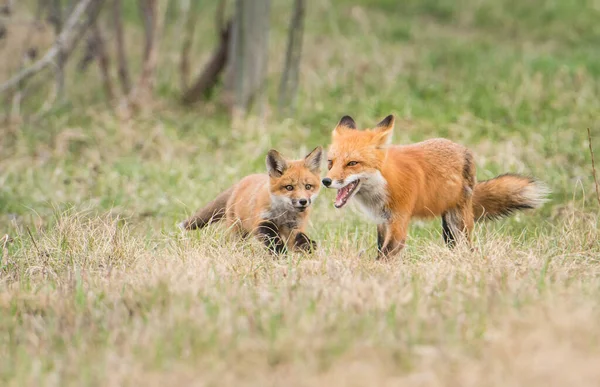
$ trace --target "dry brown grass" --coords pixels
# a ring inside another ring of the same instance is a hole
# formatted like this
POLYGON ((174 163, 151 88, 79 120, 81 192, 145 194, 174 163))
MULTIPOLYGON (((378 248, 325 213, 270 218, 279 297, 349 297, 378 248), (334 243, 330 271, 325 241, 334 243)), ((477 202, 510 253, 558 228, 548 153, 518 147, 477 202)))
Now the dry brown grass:
MULTIPOLYGON (((196 234, 171 234, 142 238, 115 217, 89 218, 84 214, 62 214, 50 231, 17 236, 20 245, 10 245, 2 274, 0 357, 10 360, 0 365, 0 378, 21 385, 51 384, 158 385, 401 385, 594 385, 600 376, 600 369, 594 366, 600 359, 597 290, 600 285, 598 216, 573 212, 551 230, 527 241, 486 233, 478 253, 448 250, 439 245, 416 245, 402 259, 386 265, 358 255, 352 247, 339 250, 325 246, 313 257, 297 255, 274 261, 253 241, 241 243, 226 238, 218 227, 196 234)), ((358 248, 370 243, 362 238, 358 248)))

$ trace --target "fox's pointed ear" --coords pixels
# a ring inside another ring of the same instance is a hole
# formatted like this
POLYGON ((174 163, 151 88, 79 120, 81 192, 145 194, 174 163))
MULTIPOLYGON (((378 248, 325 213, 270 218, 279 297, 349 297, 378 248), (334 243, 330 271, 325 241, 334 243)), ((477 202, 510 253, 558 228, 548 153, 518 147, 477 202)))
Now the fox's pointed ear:
POLYGON ((395 121, 395 117, 393 115, 389 115, 378 123, 375 129, 375 134, 374 141, 378 147, 382 147, 391 144, 394 126, 395 121))
POLYGON ((323 153, 323 150, 321 146, 318 146, 311 152, 306 156, 304 161, 306 166, 311 172, 316 173, 320 173, 323 153))
POLYGON ((341 131, 350 129, 351 130, 356 130, 357 128, 356 124, 352 117, 351 117, 347 115, 341 118, 334 131, 334 135, 336 133, 340 133, 341 131))
POLYGON ((287 162, 279 152, 272 148, 268 153, 266 159, 266 165, 268 173, 270 177, 280 177, 284 172, 287 168, 287 162))

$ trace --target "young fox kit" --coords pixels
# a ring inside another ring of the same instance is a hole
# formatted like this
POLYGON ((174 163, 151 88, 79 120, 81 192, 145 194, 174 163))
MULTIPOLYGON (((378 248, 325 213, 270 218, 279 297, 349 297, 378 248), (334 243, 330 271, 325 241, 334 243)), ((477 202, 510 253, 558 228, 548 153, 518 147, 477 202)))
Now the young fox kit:
POLYGON ((179 225, 184 230, 200 229, 210 224, 224 219, 238 234, 244 236, 253 234, 267 246, 271 252, 278 254, 283 253, 287 248, 309 252, 316 248, 316 244, 303 232, 310 212, 310 206, 317 197, 320 187, 320 165, 323 151, 321 147, 317 147, 302 160, 286 160, 277 150, 269 150, 266 159, 267 174, 255 174, 247 176, 235 185, 223 192, 215 199, 199 210, 191 217, 179 225))
POLYGON ((390 145, 394 123, 394 115, 389 115, 372 129, 358 131, 353 119, 347 115, 342 118, 333 132, 331 145, 328 154, 328 174, 322 181, 325 187, 337 189, 335 208, 343 208, 350 199, 355 198, 358 205, 377 225, 378 257, 388 257, 399 253, 404 246, 409 222, 412 217, 424 218, 442 216, 443 236, 446 244, 452 248, 460 239, 471 245, 471 232, 475 221, 507 216, 517 210, 540 207, 549 191, 544 185, 530 178, 514 174, 507 174, 482 182, 476 182, 474 161, 471 152, 464 147, 445 139, 433 139, 412 145, 398 146, 390 145))

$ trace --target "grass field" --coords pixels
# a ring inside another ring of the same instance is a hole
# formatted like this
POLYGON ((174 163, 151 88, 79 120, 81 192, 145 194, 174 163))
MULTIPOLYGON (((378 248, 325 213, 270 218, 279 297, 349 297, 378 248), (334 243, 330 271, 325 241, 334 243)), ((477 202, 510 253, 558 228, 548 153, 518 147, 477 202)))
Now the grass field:
MULTIPOLYGON (((95 68, 69 79, 67 100, 36 119, 0 127, 0 238, 6 233, 12 240, 0 239, 0 385, 251 385, 592 386, 600 381, 600 222, 586 129, 590 127, 600 165, 600 23, 600 5, 597 1, 437 0, 326 1, 309 3, 297 116, 281 120, 274 111, 277 83, 283 58, 290 2, 273 2, 268 116, 263 127, 253 120, 232 128, 223 108, 213 101, 187 109, 178 106, 178 29, 172 20, 161 50, 156 101, 133 120, 121 120, 106 107, 95 68), (328 145, 330 132, 343 114, 351 114, 361 126, 370 126, 389 113, 398 115, 394 143, 411 143, 440 135, 472 148, 481 181, 506 171, 530 174, 546 182, 553 192, 544 208, 476 228, 477 253, 444 248, 439 220, 414 223, 402 258, 388 263, 375 262, 375 229, 352 210, 335 211, 332 192, 321 192, 308 232, 321 246, 314 256, 292 255, 274 261, 256 241, 236 242, 220 227, 183 234, 174 225, 245 174, 264 171, 264 154, 273 146, 289 157, 300 157, 317 145, 328 145)), ((208 57, 213 41, 213 5, 208 4, 194 49, 199 65, 208 57)), ((23 107, 24 117, 39 110, 44 97, 32 96, 23 107)), ((140 37, 131 16, 129 40, 140 37)), ((0 58, 11 49, 0 45, 0 58)))

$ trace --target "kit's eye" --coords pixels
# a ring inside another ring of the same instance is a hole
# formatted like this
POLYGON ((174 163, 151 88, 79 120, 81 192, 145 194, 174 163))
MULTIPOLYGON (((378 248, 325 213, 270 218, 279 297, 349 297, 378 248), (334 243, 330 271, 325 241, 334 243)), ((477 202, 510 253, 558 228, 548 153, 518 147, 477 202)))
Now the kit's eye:
POLYGON ((351 161, 349 162, 348 162, 347 166, 354 166, 358 164, 358 162, 356 161, 351 161))
POLYGON ((295 188, 291 185, 287 185, 286 187, 285 185, 286 190, 291 191, 295 188))
POLYGON ((332 167, 332 163, 333 164, 332 160, 328 160, 328 169, 329 171, 332 167))
POLYGON ((313 185, 307 184, 305 186, 306 191, 307 190, 311 190, 312 186, 313 185))

